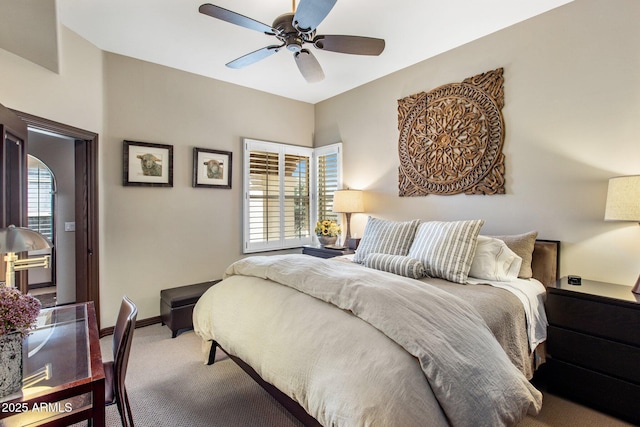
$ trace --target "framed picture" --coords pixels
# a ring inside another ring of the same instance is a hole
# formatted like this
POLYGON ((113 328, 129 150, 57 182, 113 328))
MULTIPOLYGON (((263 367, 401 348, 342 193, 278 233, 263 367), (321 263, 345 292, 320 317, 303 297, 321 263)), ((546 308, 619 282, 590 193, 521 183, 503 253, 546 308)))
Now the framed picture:
POLYGON ((123 143, 123 186, 130 186, 173 187, 173 146, 169 145, 130 141, 124 140, 123 143))
POLYGON ((193 155, 193 187, 202 187, 231 189, 232 165, 232 152, 199 148, 194 148, 193 155))

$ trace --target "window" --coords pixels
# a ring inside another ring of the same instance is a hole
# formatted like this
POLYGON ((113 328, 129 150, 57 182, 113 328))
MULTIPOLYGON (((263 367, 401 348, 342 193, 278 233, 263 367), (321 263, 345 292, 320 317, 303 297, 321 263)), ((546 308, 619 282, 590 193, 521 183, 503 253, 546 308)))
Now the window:
POLYGON ((318 216, 317 207, 322 206, 322 215, 337 216, 331 212, 333 190, 338 188, 340 176, 340 163, 339 143, 316 151, 321 154, 316 157, 312 148, 244 139, 244 242, 243 251, 247 253, 297 247, 313 242, 313 227, 318 216), (311 197, 315 193, 317 198, 311 197))
POLYGON ((54 227, 53 229, 54 206, 55 180, 51 171, 44 163, 34 156, 28 155, 28 228, 38 232, 53 241, 54 227))
POLYGON ((342 158, 341 147, 341 143, 339 143, 315 149, 316 168, 317 190, 317 202, 316 219, 331 219, 339 222, 341 216, 333 212, 333 196, 334 192, 340 189, 342 180, 341 173, 342 158))

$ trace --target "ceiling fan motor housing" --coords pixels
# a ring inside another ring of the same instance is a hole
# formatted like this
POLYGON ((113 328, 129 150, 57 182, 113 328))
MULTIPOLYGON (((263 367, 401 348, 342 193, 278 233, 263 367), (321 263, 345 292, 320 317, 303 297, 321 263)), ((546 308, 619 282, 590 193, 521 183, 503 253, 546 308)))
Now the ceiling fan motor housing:
POLYGON ((315 31, 308 33, 301 33, 293 24, 294 13, 285 13, 275 19, 272 26, 277 32, 276 37, 281 40, 289 51, 296 53, 300 52, 304 43, 308 42, 313 38, 315 31))

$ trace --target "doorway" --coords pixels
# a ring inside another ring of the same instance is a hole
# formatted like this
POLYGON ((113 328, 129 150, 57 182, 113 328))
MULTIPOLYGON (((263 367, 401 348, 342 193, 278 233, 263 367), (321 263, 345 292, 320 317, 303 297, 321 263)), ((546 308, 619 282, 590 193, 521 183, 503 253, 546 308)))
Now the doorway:
MULTIPOLYGON (((74 230, 75 284, 75 302, 82 302, 93 301, 99 324, 100 316, 99 283, 98 181, 98 134, 31 115, 20 111, 10 110, 27 124, 29 136, 33 132, 45 134, 64 139, 73 152, 73 167, 74 184, 73 221, 73 225, 69 224, 74 230)), ((59 270, 56 275, 61 276, 59 270)))
POLYGON ((62 305, 76 302, 76 293, 75 200, 76 187, 75 170, 75 140, 66 136, 42 131, 28 127, 28 166, 27 211, 29 228, 42 234, 53 242, 53 248, 46 250, 51 252, 51 268, 29 269, 28 291, 40 300, 43 306, 62 305))
MULTIPOLYGON (((38 267, 29 269, 28 280, 28 291, 41 302, 43 308, 53 307, 59 303, 75 302, 75 291, 73 298, 68 301, 64 298, 58 299, 57 282, 58 259, 55 254, 60 250, 56 231, 57 217, 56 195, 57 191, 56 178, 52 169, 41 158, 48 160, 46 152, 36 152, 40 158, 33 155, 34 143, 34 137, 29 133, 28 138, 29 143, 28 147, 29 151, 27 163, 27 204, 28 228, 39 233, 49 239, 53 243, 53 247, 29 252, 29 258, 50 256, 50 264, 48 268, 38 267)), ((63 267, 61 271, 66 272, 71 270, 63 267)), ((68 256, 63 250, 63 259, 68 256)), ((67 283, 63 280, 62 285, 67 283)))

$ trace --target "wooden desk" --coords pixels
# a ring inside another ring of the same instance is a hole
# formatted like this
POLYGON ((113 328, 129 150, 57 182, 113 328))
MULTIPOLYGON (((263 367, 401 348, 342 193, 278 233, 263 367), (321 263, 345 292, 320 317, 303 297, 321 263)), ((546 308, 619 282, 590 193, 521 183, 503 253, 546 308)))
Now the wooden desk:
POLYGON ((105 378, 103 369, 95 310, 92 302, 82 304, 78 304, 42 310, 38 318, 38 326, 23 342, 23 387, 21 392, 0 399, 0 425, 5 426, 44 425, 49 426, 65 426, 91 418, 94 426, 105 427, 105 378))

